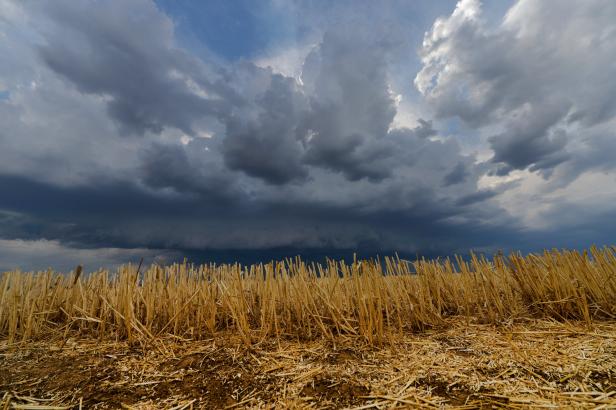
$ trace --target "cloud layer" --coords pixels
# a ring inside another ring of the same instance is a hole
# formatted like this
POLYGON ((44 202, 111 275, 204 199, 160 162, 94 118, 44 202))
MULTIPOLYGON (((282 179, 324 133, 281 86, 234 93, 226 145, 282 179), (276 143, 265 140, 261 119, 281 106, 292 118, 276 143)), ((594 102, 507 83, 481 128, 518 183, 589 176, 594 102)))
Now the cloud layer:
MULTIPOLYGON (((574 5, 518 0, 497 20, 475 0, 463 0, 446 16, 436 17, 428 6, 413 24, 426 31, 423 39, 408 27, 408 7, 393 1, 378 8, 368 4, 339 5, 335 19, 316 20, 315 4, 291 3, 279 6, 278 14, 304 15, 312 30, 289 48, 292 61, 283 55, 266 61, 282 61, 282 67, 264 65, 265 59, 225 59, 206 48, 198 52, 180 43, 173 20, 149 0, 87 4, 64 1, 49 3, 4 2, 0 7, 0 52, 9 60, 0 70, 0 120, 0 187, 11 194, 0 197, 0 239, 14 247, 23 239, 36 246, 101 249, 157 249, 148 253, 179 255, 203 252, 287 250, 292 253, 315 249, 322 253, 359 248, 368 252, 445 253, 520 247, 529 250, 551 245, 550 238, 564 246, 586 246, 594 237, 582 233, 562 242, 560 230, 582 231, 581 221, 559 223, 559 217, 587 204, 576 182, 581 178, 615 181, 613 152, 616 148, 616 67, 611 56, 616 55, 616 8, 608 1, 594 0, 574 5), (536 227, 536 220, 553 221, 536 227)), ((584 216, 602 242, 606 208, 595 204, 584 216)), ((605 202, 616 198, 616 190, 606 190, 605 202)), ((58 252, 67 258, 86 253, 58 252)))

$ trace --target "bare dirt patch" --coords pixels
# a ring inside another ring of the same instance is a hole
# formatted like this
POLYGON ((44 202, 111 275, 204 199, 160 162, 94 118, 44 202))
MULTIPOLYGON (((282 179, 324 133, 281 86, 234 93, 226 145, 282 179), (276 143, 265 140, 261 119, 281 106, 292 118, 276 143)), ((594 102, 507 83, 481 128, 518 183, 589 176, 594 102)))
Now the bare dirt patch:
POLYGON ((369 394, 369 389, 362 385, 346 380, 334 380, 327 378, 319 378, 305 385, 300 392, 300 395, 310 401, 315 401, 319 402, 323 401, 332 402, 338 406, 345 407, 362 402, 365 396, 369 394))

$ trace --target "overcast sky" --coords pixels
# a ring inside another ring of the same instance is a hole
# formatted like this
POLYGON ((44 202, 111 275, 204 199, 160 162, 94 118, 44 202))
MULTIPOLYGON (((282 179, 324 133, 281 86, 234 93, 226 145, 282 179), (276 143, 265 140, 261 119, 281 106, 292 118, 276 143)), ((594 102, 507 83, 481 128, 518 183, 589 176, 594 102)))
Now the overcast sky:
POLYGON ((82 262, 88 270, 143 258, 165 262, 183 258, 252 261, 297 254, 343 256, 357 249, 361 254, 446 255, 477 250, 490 253, 502 249, 528 252, 555 247, 582 247, 616 243, 616 1, 605 0, 448 1, 368 1, 236 0, 0 1, 0 269, 69 269, 82 262))

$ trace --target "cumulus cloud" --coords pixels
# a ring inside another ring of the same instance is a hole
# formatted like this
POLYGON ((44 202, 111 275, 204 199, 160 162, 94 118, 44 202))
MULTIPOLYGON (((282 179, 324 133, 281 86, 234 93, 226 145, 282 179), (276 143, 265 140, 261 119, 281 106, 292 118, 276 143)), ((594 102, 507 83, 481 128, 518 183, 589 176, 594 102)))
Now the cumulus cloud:
POLYGON ((39 47, 41 57, 47 66, 86 93, 98 95, 105 99, 109 115, 120 125, 123 132, 141 134, 147 131, 160 133, 165 127, 174 127, 192 135, 195 123, 199 118, 209 115, 216 116, 224 115, 227 106, 220 98, 222 93, 225 99, 232 97, 228 88, 224 86, 221 76, 209 71, 200 61, 177 47, 174 42, 172 21, 156 8, 153 2, 142 0, 118 7, 112 3, 104 2, 75 4, 69 1, 41 4, 39 12, 45 16, 40 29, 45 39, 39 47))
POLYGON ((531 106, 521 112, 515 117, 505 123, 505 129, 502 133, 489 137, 490 146, 494 152, 494 156, 491 161, 497 164, 502 164, 497 173, 501 175, 506 175, 513 169, 524 169, 529 168, 530 171, 538 171, 547 172, 560 163, 568 159, 569 155, 565 149, 567 142, 567 135, 565 129, 552 127, 566 114, 567 109, 561 105, 551 105, 547 103, 536 107, 531 106))
POLYGON ((219 160, 212 158, 212 154, 204 150, 203 144, 198 141, 191 141, 187 144, 164 144, 156 143, 145 149, 141 156, 141 181, 150 188, 157 189, 171 189, 178 193, 196 193, 207 197, 211 200, 220 200, 231 194, 233 185, 233 176, 227 174, 219 160))
POLYGON ((352 180, 357 180, 365 177, 374 180, 380 180, 388 176, 390 170, 373 167, 369 164, 391 156, 391 149, 376 141, 385 137, 395 115, 394 100, 388 88, 386 55, 388 51, 388 44, 378 44, 378 38, 371 37, 369 33, 347 28, 327 31, 320 45, 307 56, 302 73, 302 80, 310 98, 311 110, 304 122, 307 143, 306 162, 313 165, 325 167, 342 173, 352 180))
POLYGON ((258 113, 254 119, 250 117, 246 118, 236 115, 228 119, 226 123, 226 135, 223 142, 223 154, 227 165, 234 170, 240 170, 251 176, 265 180, 269 183, 278 185, 287 183, 291 181, 305 179, 309 173, 300 161, 304 151, 301 141, 301 136, 298 130, 298 124, 304 114, 306 103, 303 96, 296 87, 295 80, 275 73, 271 76, 269 88, 257 97, 255 103, 258 113))
POLYGON ((614 41, 616 5, 610 1, 594 0, 573 5, 565 2, 520 0, 512 7, 498 25, 490 25, 483 17, 479 0, 461 0, 450 17, 437 19, 430 31, 426 33, 421 50, 423 66, 414 83, 440 118, 458 117, 473 128, 503 129, 488 139, 494 154, 492 161, 500 165, 497 173, 504 174, 515 168, 546 172, 568 159, 568 128, 577 121, 585 129, 614 118, 616 114, 616 82, 611 80, 615 72, 612 56, 616 54, 616 45, 614 41))

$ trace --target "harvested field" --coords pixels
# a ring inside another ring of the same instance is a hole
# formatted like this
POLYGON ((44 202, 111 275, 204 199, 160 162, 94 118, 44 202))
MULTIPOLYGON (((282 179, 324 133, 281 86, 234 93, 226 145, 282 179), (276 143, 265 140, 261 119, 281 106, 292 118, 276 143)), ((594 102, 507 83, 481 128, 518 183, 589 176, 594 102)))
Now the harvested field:
POLYGON ((0 390, 7 392, 3 403, 36 404, 90 408, 312 408, 552 408, 561 407, 584 408, 616 408, 616 323, 586 324, 537 321, 501 326, 467 323, 452 318, 444 329, 405 334, 393 344, 377 348, 352 338, 338 338, 334 341, 321 339, 311 341, 273 340, 248 348, 236 334, 226 334, 210 340, 194 341, 168 338, 147 342, 143 345, 120 342, 77 339, 32 342, 13 345, 3 344, 0 374, 0 390))
POLYGON ((585 252, 553 251, 538 255, 448 260, 407 263, 401 260, 336 262, 321 266, 294 260, 257 266, 176 264, 168 267, 127 265, 112 273, 103 271, 83 275, 79 269, 69 275, 47 272, 36 273, 4 272, 0 281, 0 385, 2 408, 41 409, 64 408, 371 408, 527 408, 531 407, 616 408, 616 256, 613 248, 595 249, 585 252))

